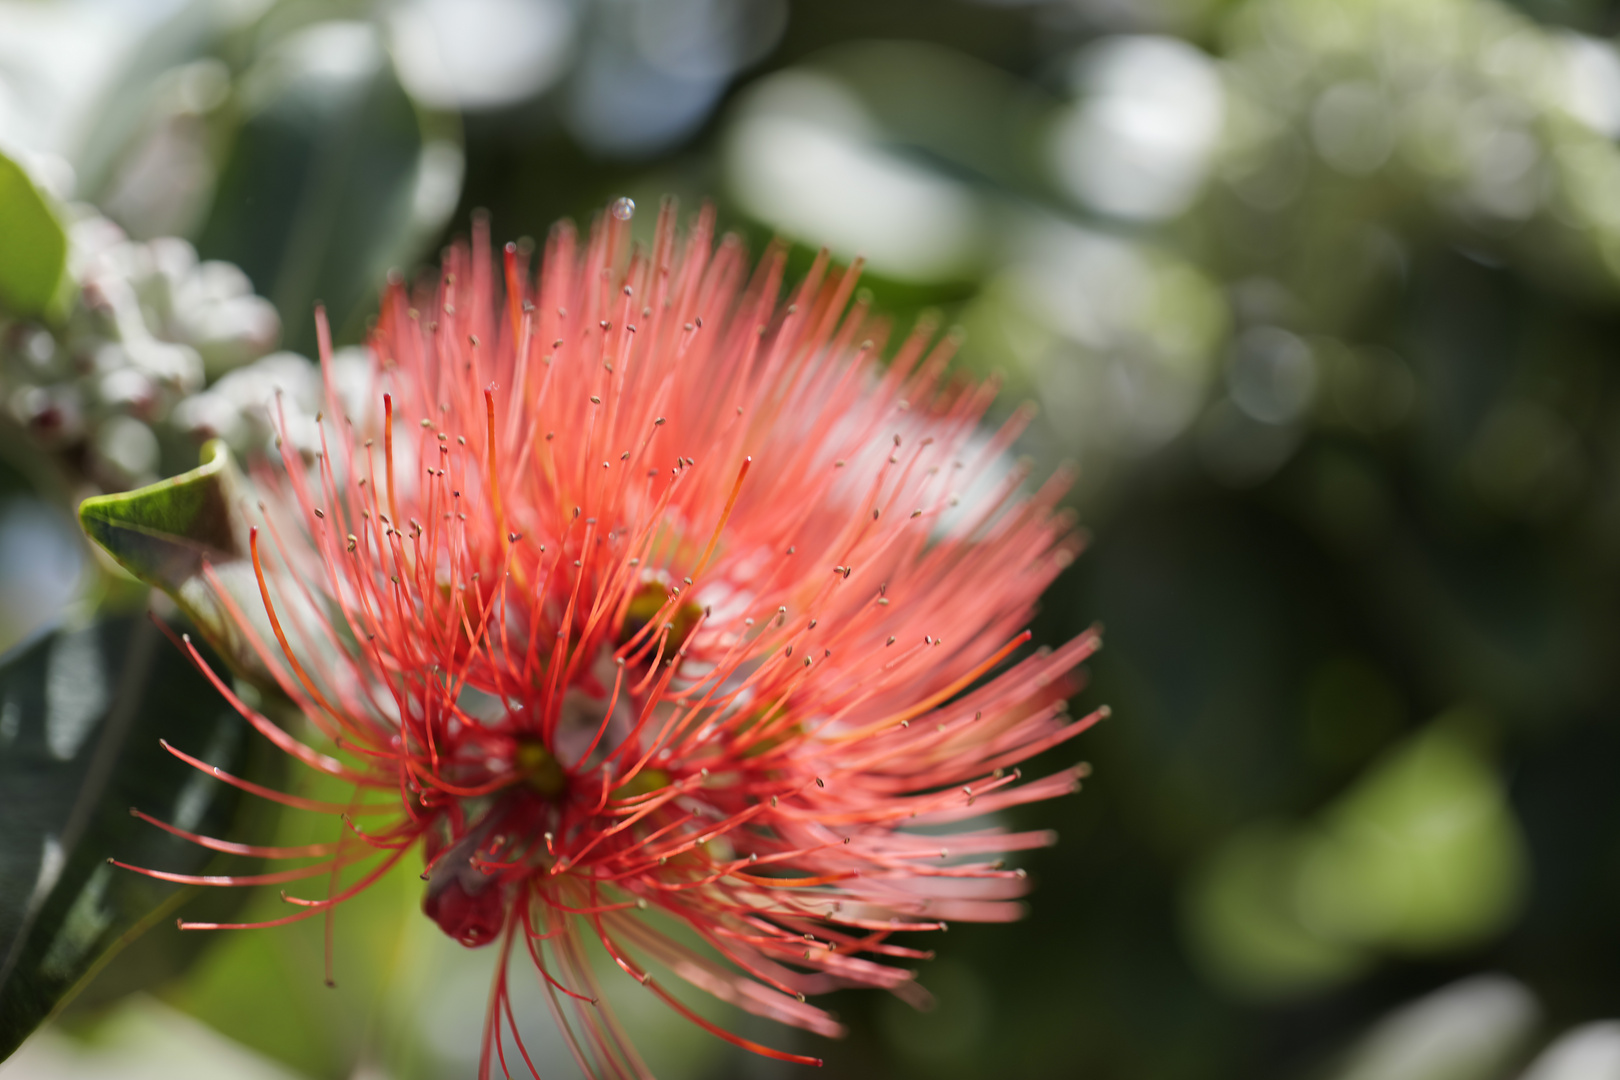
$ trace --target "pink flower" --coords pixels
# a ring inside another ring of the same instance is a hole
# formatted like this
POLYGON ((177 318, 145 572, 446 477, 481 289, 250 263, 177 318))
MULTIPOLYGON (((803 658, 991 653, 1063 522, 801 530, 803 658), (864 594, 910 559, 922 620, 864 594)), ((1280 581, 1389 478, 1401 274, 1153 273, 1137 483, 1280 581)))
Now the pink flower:
POLYGON ((1025 414, 985 438, 977 428, 995 388, 946 374, 955 339, 919 325, 885 366, 878 359, 885 328, 824 253, 779 307, 785 253, 773 249, 753 272, 735 237, 712 244, 713 212, 702 212, 684 239, 666 206, 651 251, 631 251, 622 203, 594 226, 583 251, 570 225, 552 231, 537 284, 529 282, 524 252, 506 246, 504 291, 484 234, 449 253, 438 288, 388 289, 374 336, 376 397, 348 415, 330 387, 317 469, 308 468, 287 440, 282 471, 264 470, 272 545, 253 535, 253 559, 272 636, 214 585, 274 677, 346 761, 300 743, 232 696, 247 719, 306 765, 356 785, 350 807, 249 788, 294 807, 337 813, 388 810, 315 849, 240 849, 320 862, 229 882, 286 881, 364 865, 357 878, 268 926, 326 913, 417 849, 426 856, 424 911, 460 942, 499 950, 480 1075, 523 1048, 506 988, 513 956, 532 961, 577 1063, 590 1076, 645 1075, 645 1066, 604 1003, 584 945, 595 938, 622 970, 692 1021, 753 1052, 814 1063, 719 1030, 669 993, 647 961, 739 1008, 829 1036, 842 1029, 807 997, 855 984, 923 995, 899 961, 927 958, 895 934, 1018 917, 1027 879, 996 856, 1051 843, 1049 832, 1011 832, 979 819, 1000 809, 1076 790, 1079 767, 1023 783, 1017 765, 1090 726, 1065 714, 1075 667, 1097 647, 1094 634, 1018 659, 1033 602, 1079 547, 1057 504, 1065 477, 1023 496, 1024 469, 1003 464, 1025 414), (693 951, 640 918, 650 907, 684 923, 710 950, 693 951), (912 828, 968 822, 949 836, 912 828))

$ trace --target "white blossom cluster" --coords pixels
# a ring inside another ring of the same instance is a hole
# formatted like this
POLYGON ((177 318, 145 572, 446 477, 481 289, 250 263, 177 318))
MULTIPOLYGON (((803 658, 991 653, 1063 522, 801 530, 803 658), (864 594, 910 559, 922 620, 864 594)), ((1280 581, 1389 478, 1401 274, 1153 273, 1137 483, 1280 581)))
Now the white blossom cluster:
POLYGON ((235 264, 200 260, 191 244, 175 237, 134 242, 114 223, 86 208, 73 208, 79 217, 69 225, 69 273, 72 289, 64 319, 9 320, 0 314, 0 413, 23 428, 77 478, 105 490, 124 490, 191 467, 203 440, 221 437, 241 456, 262 449, 272 437, 269 408, 279 390, 302 412, 314 407, 321 391, 318 368, 302 355, 273 351, 281 332, 278 315, 235 264))

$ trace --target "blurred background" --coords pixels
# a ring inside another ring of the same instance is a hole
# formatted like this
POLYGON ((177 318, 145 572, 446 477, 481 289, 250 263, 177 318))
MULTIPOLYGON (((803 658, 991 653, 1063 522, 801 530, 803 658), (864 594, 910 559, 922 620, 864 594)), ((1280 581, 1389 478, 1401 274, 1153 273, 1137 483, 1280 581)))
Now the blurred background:
MULTIPOLYGON (((717 1012, 751 1039, 827 1056, 827 1077, 1422 1080, 1618 1080, 1620 1070, 1620 493, 1620 6, 1604 0, 881 0, 0 0, 0 196, 31 186, 64 227, 64 283, 41 290, 0 257, 0 646, 19 642, 117 594, 75 530, 74 501, 191 468, 202 436, 261 446, 266 387, 307 393, 315 300, 330 306, 342 345, 358 345, 386 269, 420 267, 485 208, 497 239, 532 236, 626 194, 648 211, 665 194, 714 203, 755 250, 781 235, 803 267, 818 246, 869 259, 865 287, 902 325, 930 309, 966 329, 965 367, 1005 379, 1002 412, 1032 399, 1041 415, 1020 448, 1045 472, 1072 459, 1088 551, 1046 597, 1036 632, 1052 644, 1100 621, 1108 631, 1082 702, 1113 706, 1113 718, 1078 744, 1096 771, 1080 797, 1022 809, 1017 823, 1057 826, 1062 843, 1025 861, 1038 886, 1021 924, 953 928, 921 975, 940 1003, 924 1014, 872 992, 834 1002, 853 1034, 834 1044, 717 1012)), ((40 945, 39 971, 98 975, 70 1009, 0 1068, 0 1078, 186 1076, 391 1080, 472 1076, 491 957, 460 949, 415 914, 420 884, 407 873, 338 915, 338 990, 322 987, 319 925, 205 938, 157 928, 108 965, 40 945)), ((0 911, 15 927, 53 909, 84 940, 118 939, 159 901, 113 896, 89 868, 68 893, 46 869, 78 864, 46 842, 0 838, 0 911)), ((622 1005, 661 1077, 733 1080, 813 1074, 741 1054, 635 994, 622 1005)), ((7 695, 0 717, 0 784, 23 768, 26 722, 7 695)), ((82 655, 82 637, 61 638, 38 670, 48 683, 82 655)), ((50 760, 73 769, 79 743, 51 728, 50 760)), ((539 1022, 533 1036, 564 1077, 572 1067, 539 1022)), ((113 696, 109 674, 84 714, 90 727, 113 696)))

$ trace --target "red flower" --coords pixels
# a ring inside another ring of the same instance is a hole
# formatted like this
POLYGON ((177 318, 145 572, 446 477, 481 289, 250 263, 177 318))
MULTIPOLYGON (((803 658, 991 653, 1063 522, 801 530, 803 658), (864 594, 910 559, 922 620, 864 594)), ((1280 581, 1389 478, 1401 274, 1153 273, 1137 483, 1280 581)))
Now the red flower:
POLYGON ((511 956, 530 957, 581 1069, 595 1077, 646 1071, 604 1004, 583 945, 594 937, 623 970, 692 1021, 760 1054, 812 1063, 715 1029, 650 975, 647 961, 745 1010, 831 1036, 841 1027, 806 996, 858 984, 919 996, 913 973, 889 964, 929 955, 893 940, 897 932, 1017 918, 1026 878, 993 856, 1050 843, 1048 832, 1012 833, 981 821, 949 836, 912 832, 1075 790, 1080 768, 1020 784, 1019 762, 1076 735, 1096 719, 1066 716, 1073 670, 1097 645, 1093 634, 1014 662, 1034 601, 1079 546, 1056 505, 1065 478, 1023 497, 1025 470, 1002 465, 1024 413, 985 439, 976 427, 995 389, 945 374, 956 339, 919 325, 885 366, 877 360, 884 327, 824 253, 780 308, 784 253, 774 250, 752 274, 735 237, 712 245, 713 213, 704 211, 683 240, 666 206, 650 252, 630 251, 623 203, 594 227, 583 251, 571 226, 553 230, 537 284, 529 283, 523 251, 506 246, 504 295, 481 228, 472 247, 451 250, 437 289, 388 288, 375 334, 377 398, 350 416, 330 389, 317 470, 286 443, 283 471, 264 474, 275 555, 254 530, 253 557, 274 642, 214 584, 265 664, 347 763, 303 745, 233 698, 248 720, 305 764, 357 785, 353 807, 255 790, 292 806, 338 813, 395 804, 383 828, 349 825, 341 842, 312 849, 240 849, 325 862, 234 882, 294 880, 381 858, 352 883, 270 925, 325 913, 420 846, 427 862, 424 910, 461 943, 499 947, 480 1075, 507 1064, 506 1031, 526 1061, 506 990, 511 956), (654 907, 686 925, 714 951, 699 954, 639 918, 654 907))

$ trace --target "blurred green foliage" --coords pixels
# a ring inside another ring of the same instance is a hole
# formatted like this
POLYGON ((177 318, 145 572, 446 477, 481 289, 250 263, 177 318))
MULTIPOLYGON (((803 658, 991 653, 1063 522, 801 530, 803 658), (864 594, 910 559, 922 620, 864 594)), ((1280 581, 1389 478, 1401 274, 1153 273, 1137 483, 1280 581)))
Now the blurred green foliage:
MULTIPOLYGON (((60 36, 103 67, 55 62, 98 119, 74 124, 65 87, 0 118, 4 131, 70 173, 134 237, 187 234, 204 254, 235 260, 279 309, 286 343, 308 351, 311 303, 326 300, 344 342, 357 342, 384 269, 414 270, 483 207, 498 237, 541 236, 558 216, 589 217, 611 197, 707 199, 755 246, 784 235, 799 266, 819 244, 870 257, 867 286, 901 327, 929 308, 968 328, 962 363, 1044 406, 1021 448, 1048 467, 1072 457, 1083 469, 1074 500, 1093 543, 1048 597, 1036 632, 1054 642, 1100 620, 1109 630, 1084 699, 1115 711, 1080 747, 1097 768, 1081 797, 1019 812, 1018 825, 1057 825, 1063 843, 1032 857, 1031 917, 1016 926, 953 927, 923 977, 940 999, 928 1014, 868 993, 837 1001, 852 1038, 818 1049, 835 1077, 1014 1076, 1198 1080, 1247 1076, 1507 1080, 1562 1031, 1547 1055, 1604 1052, 1607 1028, 1570 1028, 1613 1015, 1620 853, 1620 400, 1614 345, 1620 332, 1620 8, 1601 0, 1129 0, 679 0, 449 4, 213 6, 176 0, 138 28, 145 46, 118 55, 86 21, 60 36)), ((223 940, 165 999, 311 1076, 470 1074, 456 1023, 421 1011, 433 985, 477 999, 480 961, 423 932, 408 874, 338 918, 339 990, 322 987, 319 925, 223 940)), ((675 1025, 669 1074, 759 1078, 789 1071, 728 1053, 675 1025)), ((0 514, 0 586, 13 534, 0 514)))
POLYGON ((1425 955, 1450 953, 1497 932, 1516 909, 1525 878, 1523 842, 1491 762, 1454 730, 1459 720, 1446 717, 1395 747, 1307 825, 1255 822, 1222 841, 1186 895, 1190 942, 1212 979, 1235 992, 1285 1000, 1366 971, 1378 951, 1425 955))
POLYGON ((22 167, 0 153, 0 304, 13 311, 30 315, 42 312, 57 291, 65 267, 67 239, 51 208, 22 167))
POLYGON ((291 317, 285 322, 284 345, 312 355, 316 346, 311 313, 318 302, 330 305, 339 330, 357 338, 382 276, 391 267, 414 259, 425 237, 413 234, 413 212, 420 185, 433 183, 434 157, 424 159, 425 135, 417 109, 400 86, 378 30, 366 22, 327 22, 304 28, 281 39, 243 74, 234 104, 238 124, 226 166, 220 172, 214 207, 197 234, 200 254, 241 265, 260 291, 291 317))

